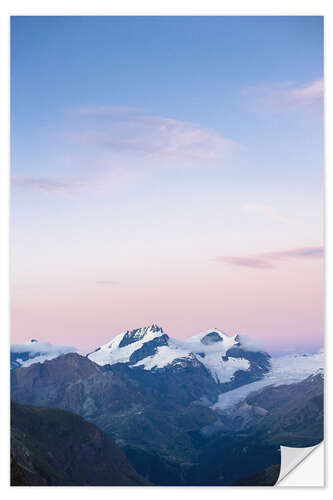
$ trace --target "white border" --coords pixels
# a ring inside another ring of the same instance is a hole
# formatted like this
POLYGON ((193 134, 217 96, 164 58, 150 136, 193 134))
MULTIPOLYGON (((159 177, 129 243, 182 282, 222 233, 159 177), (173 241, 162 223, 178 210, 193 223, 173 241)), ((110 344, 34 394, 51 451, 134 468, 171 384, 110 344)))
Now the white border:
MULTIPOLYGON (((299 494, 304 498, 328 494, 330 486, 323 489, 301 488, 297 490, 285 488, 245 488, 213 488, 111 488, 23 488, 8 488, 8 468, 9 424, 8 407, 6 403, 9 399, 9 364, 8 360, 9 332, 8 252, 9 234, 9 194, 8 190, 9 136, 9 15, 325 15, 325 24, 326 40, 325 49, 326 69, 325 73, 326 93, 326 137, 330 138, 329 89, 332 85, 330 76, 331 42, 332 37, 331 6, 332 2, 328 0, 293 0, 267 1, 247 0, 230 2, 205 0, 171 0, 164 2, 142 0, 104 1, 69 1, 59 0, 55 3, 48 3, 34 0, 26 1, 14 1, 3 1, 0 8, 1 16, 0 34, 1 66, 1 131, 2 140, 0 171, 0 228, 1 232, 0 263, 0 320, 1 344, 0 349, 1 359, 0 363, 1 375, 1 425, 0 488, 3 495, 31 497, 42 496, 54 497, 60 494, 89 498, 93 495, 121 498, 134 495, 138 499, 152 497, 169 498, 170 495, 179 494, 183 497, 199 497, 208 494, 212 497, 224 495, 244 495, 248 498, 266 496, 268 492, 274 495, 282 493, 293 498, 299 494)), ((327 139, 326 146, 326 214, 333 213, 333 202, 327 194, 332 192, 332 178, 327 169, 332 147, 327 139)), ((326 262, 327 290, 327 297, 331 298, 332 269, 327 258, 326 262)), ((327 224, 326 231, 326 254, 333 250, 332 233, 327 224)), ((329 299, 327 299, 326 318, 326 331, 330 332, 331 318, 329 307, 329 299)), ((328 422, 328 413, 327 408, 330 404, 326 390, 326 422, 328 422)), ((326 472, 331 462, 330 455, 326 461, 326 472)), ((326 340, 326 351, 330 348, 327 333, 326 340)), ((326 425, 326 441, 328 436, 328 430, 326 425)))
POLYGON ((27 2, 23 0, 14 0, 3 3, 7 13, 11 15, 179 15, 296 15, 323 15, 328 13, 331 0, 284 0, 268 2, 264 0, 236 0, 232 2, 212 0, 174 0, 155 2, 151 0, 125 0, 121 2, 102 0, 96 0, 95 2, 74 0, 69 1, 59 0, 53 5, 37 0, 27 2))

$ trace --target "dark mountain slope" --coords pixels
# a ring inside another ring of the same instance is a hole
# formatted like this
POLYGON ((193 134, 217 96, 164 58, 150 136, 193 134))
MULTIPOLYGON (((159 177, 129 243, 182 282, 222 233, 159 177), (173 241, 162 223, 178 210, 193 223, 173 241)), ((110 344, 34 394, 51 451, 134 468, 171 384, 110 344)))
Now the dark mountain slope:
MULTIPOLYGON (((137 468, 136 459, 149 462, 152 456, 155 466, 157 457, 161 467, 153 469, 159 476, 145 472, 145 477, 154 483, 156 479, 161 480, 168 475, 170 471, 178 471, 182 464, 187 463, 186 467, 192 466, 197 454, 197 439, 203 426, 212 424, 217 418, 213 410, 199 405, 190 404, 196 395, 194 380, 188 382, 189 390, 185 398, 186 378, 179 385, 174 378, 169 390, 164 391, 162 381, 154 378, 154 384, 149 384, 147 374, 143 372, 140 378, 125 365, 116 365, 104 368, 77 354, 67 354, 41 364, 37 363, 25 368, 21 367, 12 372, 12 398, 21 403, 64 409, 78 414, 97 425, 115 439, 116 443, 124 449, 137 468), (147 453, 146 459, 141 458, 147 453), (173 391, 169 397, 172 385, 173 391)), ((173 476, 175 481, 179 476, 178 472, 173 476)), ((182 369, 178 366, 177 371, 182 369)))
MULTIPOLYGON (((322 374, 313 375, 298 383, 274 387, 270 386, 248 395, 246 399, 235 407, 220 413, 220 427, 214 424, 215 432, 208 437, 202 448, 202 453, 199 459, 200 464, 196 476, 197 484, 206 485, 231 485, 237 482, 242 478, 256 476, 255 481, 259 481, 257 474, 270 467, 280 463, 280 445, 292 447, 307 447, 316 445, 323 440, 323 391, 324 387, 322 374)), ((264 473, 262 479, 268 480, 264 473)), ((274 473, 269 478, 274 479, 274 473)))
POLYGON ((247 396, 244 401, 220 413, 198 403, 200 377, 196 378, 199 371, 187 370, 187 365, 176 364, 177 373, 167 370, 168 384, 163 377, 163 369, 153 376, 147 371, 132 368, 122 363, 104 367, 76 354, 67 354, 41 364, 37 363, 29 367, 16 369, 12 374, 12 397, 19 402, 65 409, 79 414, 111 435, 126 453, 138 473, 154 484, 165 485, 231 485, 244 477, 249 477, 280 462, 280 444, 287 446, 310 446, 321 441, 323 434, 323 375, 313 376, 299 383, 274 387, 267 387, 247 396))
POLYGON ((314 446, 323 440, 324 436, 324 383, 323 374, 319 373, 308 377, 304 380, 296 384, 284 385, 276 387, 268 387, 257 393, 250 394, 247 399, 249 406, 266 409, 267 413, 264 417, 261 423, 262 432, 267 443, 277 443, 284 446, 303 447, 314 446))
POLYGON ((274 486, 278 479, 280 472, 280 464, 276 464, 278 465, 273 465, 264 469, 264 470, 259 472, 253 476, 245 478, 241 480, 234 484, 234 486, 274 486))
POLYGON ((324 393, 323 374, 319 373, 310 376, 300 382, 287 385, 273 386, 268 386, 258 391, 252 392, 242 401, 229 409, 219 412, 220 418, 219 423, 212 427, 204 430, 207 434, 216 434, 216 431, 222 431, 241 432, 256 429, 256 432, 260 431, 266 442, 275 443, 279 445, 301 447, 312 446, 320 442, 323 438, 323 401, 324 393))
POLYGON ((60 410, 28 406, 12 402, 11 410, 11 485, 68 485, 116 485, 129 486, 148 485, 145 481, 135 472, 123 452, 117 447, 112 438, 95 426, 75 414, 60 410))

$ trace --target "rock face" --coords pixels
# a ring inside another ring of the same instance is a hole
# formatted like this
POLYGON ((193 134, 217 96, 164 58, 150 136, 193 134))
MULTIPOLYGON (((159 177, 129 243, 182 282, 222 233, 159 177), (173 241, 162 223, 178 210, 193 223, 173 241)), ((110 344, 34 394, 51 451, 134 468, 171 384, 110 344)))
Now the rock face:
POLYGON ((221 342, 223 341, 223 337, 217 332, 216 331, 212 331, 208 333, 201 338, 201 343, 205 345, 212 345, 216 343, 217 342, 221 342))
POLYGON ((246 400, 249 405, 258 409, 262 408, 267 412, 261 422, 260 426, 266 442, 287 446, 300 447, 314 446, 323 440, 324 420, 324 384, 323 373, 321 373, 311 375, 304 380, 296 384, 286 385, 275 387, 268 387, 259 392, 250 394, 246 400))
POLYGON ((23 405, 13 402, 11 406, 11 486, 72 486, 100 485, 139 486, 148 484, 135 471, 122 451, 117 447, 112 438, 98 428, 77 415, 57 409, 48 409, 23 405))
POLYGON ((113 371, 104 369, 92 362, 87 358, 74 353, 70 353, 42 363, 36 363, 26 368, 20 368, 12 372, 11 382, 13 399, 23 403, 64 409, 77 413, 86 418, 92 419, 93 416, 102 415, 106 412, 114 414, 121 410, 125 402, 128 410, 144 404, 146 400, 144 392, 140 391, 139 385, 136 381, 130 382, 113 371))
POLYGON ((26 368, 20 368, 12 372, 11 377, 12 394, 14 399, 31 404, 53 407, 61 407, 81 414, 86 418, 92 418, 97 410, 105 409, 109 413, 113 413, 117 410, 121 411, 140 408, 153 403, 161 408, 166 408, 171 405, 182 406, 198 400, 205 394, 214 401, 218 392, 216 385, 203 365, 195 359, 190 358, 182 363, 177 363, 166 370, 162 369, 153 378, 149 371, 141 370, 136 371, 124 364, 100 366, 86 358, 75 353, 70 353, 42 363, 36 363, 26 368))
POLYGON ((157 337, 164 333, 163 332, 162 328, 158 327, 157 325, 153 324, 152 326, 148 327, 141 328, 135 329, 131 331, 126 331, 121 340, 119 344, 119 348, 120 348, 124 347, 141 340, 149 333, 154 334, 159 334, 155 336, 157 337))

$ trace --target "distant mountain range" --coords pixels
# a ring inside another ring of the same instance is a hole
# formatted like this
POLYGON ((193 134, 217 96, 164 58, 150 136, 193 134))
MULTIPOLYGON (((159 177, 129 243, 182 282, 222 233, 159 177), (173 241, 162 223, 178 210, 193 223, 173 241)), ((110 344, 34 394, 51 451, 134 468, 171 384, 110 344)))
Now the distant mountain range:
POLYGON ((76 348, 68 346, 55 346, 47 342, 40 342, 34 338, 25 344, 12 344, 10 352, 10 366, 11 370, 15 369, 22 366, 26 367, 38 362, 42 363, 46 360, 49 360, 57 357, 63 354, 71 352, 76 352, 76 348))
MULTIPOLYGON (((261 378, 270 369, 270 356, 256 347, 254 343, 238 335, 230 336, 218 329, 213 329, 183 341, 171 338, 158 325, 151 326, 124 332, 105 345, 99 347, 86 357, 102 366, 111 366, 120 363, 130 367, 134 370, 143 370, 157 373, 161 373, 169 370, 174 371, 182 367, 205 370, 208 374, 219 387, 218 392, 232 389, 238 386, 261 378)), ((26 345, 12 346, 11 355, 11 368, 15 369, 20 366, 26 367, 36 363, 55 358, 62 354, 75 351, 73 347, 59 346, 53 346, 48 343, 41 343, 36 340, 32 340, 26 345)))
POLYGON ((13 400, 23 404, 62 409, 76 414, 91 422, 112 437, 125 453, 138 474, 150 483, 160 485, 231 485, 267 470, 277 470, 280 462, 279 445, 292 446, 310 446, 322 441, 323 435, 323 355, 294 355, 281 358, 272 358, 247 338, 238 335, 230 336, 217 328, 183 341, 170 338, 157 324, 123 333, 86 356, 59 348, 50 345, 49 352, 38 348, 38 344, 14 347, 12 353, 11 391, 13 400))

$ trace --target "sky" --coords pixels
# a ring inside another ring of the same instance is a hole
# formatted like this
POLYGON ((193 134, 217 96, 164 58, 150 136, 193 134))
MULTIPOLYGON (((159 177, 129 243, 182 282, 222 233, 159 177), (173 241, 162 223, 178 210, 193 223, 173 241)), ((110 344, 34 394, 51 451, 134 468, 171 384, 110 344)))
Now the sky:
POLYGON ((217 326, 229 334, 245 334, 265 344, 270 351, 315 350, 323 344, 324 271, 323 246, 323 17, 46 17, 11 17, 11 340, 21 344, 32 338, 63 345, 74 345, 87 352, 125 330, 157 323, 171 336, 182 339, 217 326))

